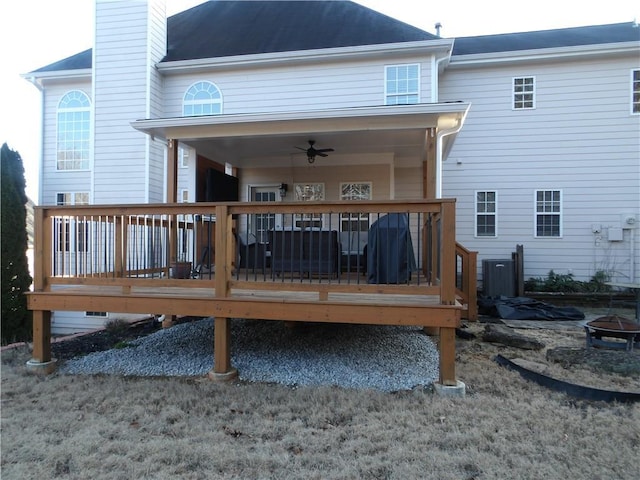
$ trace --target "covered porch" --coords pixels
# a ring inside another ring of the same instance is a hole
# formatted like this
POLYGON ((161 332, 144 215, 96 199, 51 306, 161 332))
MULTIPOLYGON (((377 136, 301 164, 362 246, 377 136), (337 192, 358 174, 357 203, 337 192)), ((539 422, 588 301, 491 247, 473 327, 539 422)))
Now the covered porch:
POLYGON ((455 385, 455 331, 463 317, 476 319, 476 256, 455 242, 455 200, 441 198, 441 165, 464 122, 469 105, 457 102, 262 114, 150 119, 132 122, 132 126, 153 138, 167 140, 166 187, 163 204, 41 207, 36 210, 36 258, 34 292, 29 295, 29 308, 34 311, 34 365, 50 363, 51 311, 97 311, 164 315, 169 319, 176 315, 215 317, 214 360, 210 376, 215 379, 232 378, 236 373, 230 361, 230 318, 302 322, 323 322, 421 326, 439 337, 441 385, 455 385), (302 165, 313 167, 305 175, 311 181, 320 169, 367 167, 376 163, 386 166, 385 184, 370 201, 345 201, 335 197, 302 202, 251 202, 247 171, 267 172, 284 164, 292 168, 302 165), (233 175, 239 178, 240 202, 212 203, 178 203, 179 147, 185 143, 199 154, 220 164, 233 166, 233 175), (330 158, 319 157, 313 166, 304 152, 291 153, 313 138, 320 148, 332 147, 330 158), (418 175, 413 190, 394 178, 398 166, 410 166, 418 175), (258 225, 269 225, 256 236, 258 225), (266 217, 278 221, 262 223, 266 217))

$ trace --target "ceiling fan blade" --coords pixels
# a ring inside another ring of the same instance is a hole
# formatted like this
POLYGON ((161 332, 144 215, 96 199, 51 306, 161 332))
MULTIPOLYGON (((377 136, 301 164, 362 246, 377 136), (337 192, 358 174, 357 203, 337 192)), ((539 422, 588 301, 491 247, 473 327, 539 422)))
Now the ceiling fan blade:
POLYGON ((326 152, 332 152, 335 150, 332 148, 327 148, 323 149, 316 149, 315 151, 319 153, 326 152))
POLYGON ((322 153, 322 151, 316 151, 316 155, 323 157, 327 157, 329 156, 325 153, 322 153))
POLYGON ((297 147, 294 147, 302 151, 307 152, 308 149, 307 148, 303 148, 295 146, 297 147))

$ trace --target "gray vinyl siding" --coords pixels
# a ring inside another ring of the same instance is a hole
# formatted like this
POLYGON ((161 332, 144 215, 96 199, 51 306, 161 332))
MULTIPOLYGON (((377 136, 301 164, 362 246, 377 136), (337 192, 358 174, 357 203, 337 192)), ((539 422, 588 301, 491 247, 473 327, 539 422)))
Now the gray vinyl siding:
POLYGON ((94 199, 95 203, 141 203, 159 197, 159 170, 164 168, 164 151, 157 147, 151 148, 151 140, 131 127, 131 121, 148 117, 161 111, 162 79, 152 66, 164 56, 164 37, 166 28, 161 10, 154 1, 149 5, 145 2, 97 2, 97 15, 101 18, 96 27, 96 41, 94 60, 95 94, 96 102, 95 127, 94 199))
MULTIPOLYGON (((609 242, 606 237, 608 227, 620 226, 620 214, 624 212, 640 213, 640 119, 629 114, 629 72, 637 59, 601 59, 507 67, 447 70, 440 81, 440 99, 444 101, 462 98, 472 103, 469 115, 444 166, 443 197, 457 197, 457 239, 468 248, 479 251, 479 263, 486 258, 510 258, 518 243, 524 245, 525 277, 546 276, 552 268, 556 273, 573 273, 577 279, 587 280, 598 270, 610 271, 618 281, 628 280, 631 258, 631 233, 626 229, 623 242, 609 242), (535 238, 534 194, 535 190, 562 190, 562 238, 535 238), (495 190, 499 193, 498 238, 474 238, 474 194, 475 190, 495 190), (536 108, 532 110, 511 110, 512 77, 535 76, 536 108), (604 231, 600 238, 591 231, 592 224, 601 224, 604 231)), ((638 232, 634 233, 635 252, 639 252, 638 232)), ((639 263, 635 253, 636 271, 639 263)))
MULTIPOLYGON (((91 93, 91 85, 90 80, 76 81, 48 86, 44 91, 43 100, 43 109, 44 121, 42 143, 43 141, 43 157, 41 161, 41 171, 42 181, 40 187, 41 205, 56 205, 56 193, 83 192, 91 192, 91 174, 90 170, 74 171, 57 171, 57 111, 58 105, 63 96, 71 91, 78 90, 84 92, 89 98, 93 107, 93 101, 91 93)), ((92 160, 90 156, 90 165, 92 160)))
MULTIPOLYGON (((198 81, 210 81, 220 89, 223 99, 223 114, 234 114, 281 112, 383 105, 385 101, 385 61, 353 61, 348 63, 340 62, 272 68, 263 68, 253 71, 224 71, 200 72, 196 74, 168 74, 165 78, 165 102, 164 117, 182 116, 182 102, 184 94, 191 85, 198 81)), ((431 57, 403 59, 389 64, 410 63, 419 63, 421 67, 421 102, 428 103, 431 99, 431 57)))

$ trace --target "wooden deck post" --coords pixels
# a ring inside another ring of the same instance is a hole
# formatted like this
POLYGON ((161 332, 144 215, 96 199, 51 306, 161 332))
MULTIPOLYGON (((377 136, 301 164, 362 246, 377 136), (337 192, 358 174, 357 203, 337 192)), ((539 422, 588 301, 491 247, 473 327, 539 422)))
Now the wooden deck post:
MULTIPOLYGON (((169 139, 167 143, 168 150, 167 154, 166 191, 166 203, 177 203, 177 186, 178 168, 177 164, 178 158, 178 141, 174 139, 169 139)), ((168 257, 165 271, 168 278, 171 273, 170 265, 177 260, 177 228, 176 224, 177 218, 169 217, 169 228, 168 257)), ((176 315, 165 314, 162 324, 162 328, 168 328, 172 326, 176 319, 176 315)))
MULTIPOLYGON (((35 256, 33 287, 35 292, 49 290, 48 279, 51 274, 51 251, 50 246, 53 240, 51 222, 45 223, 43 209, 37 207, 34 212, 35 256)), ((51 356, 51 311, 35 310, 32 312, 33 342, 32 358, 27 363, 27 368, 36 373, 48 374, 54 371, 56 362, 51 356)))
MULTIPOLYGON (((216 206, 215 258, 215 294, 216 298, 224 298, 229 296, 230 292, 229 286, 233 265, 233 252, 234 248, 232 224, 232 217, 228 213, 227 205, 216 206)), ((231 335, 229 318, 216 316, 214 323, 214 369, 208 374, 209 378, 215 381, 228 381, 237 377, 237 370, 231 366, 230 351, 231 335)))
POLYGON ((439 370, 440 371, 439 380, 442 385, 451 386, 456 385, 455 358, 455 328, 446 328, 440 328, 439 345, 439 353, 440 357, 439 370))
POLYGON ((46 311, 33 311, 33 344, 32 361, 39 363, 46 363, 51 361, 51 347, 50 343, 51 337, 51 331, 50 312, 46 311))

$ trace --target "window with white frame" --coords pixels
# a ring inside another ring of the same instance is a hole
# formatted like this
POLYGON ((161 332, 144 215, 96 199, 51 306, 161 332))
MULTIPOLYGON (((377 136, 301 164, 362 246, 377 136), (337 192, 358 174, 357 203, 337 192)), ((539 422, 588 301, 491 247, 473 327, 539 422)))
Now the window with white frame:
POLYGON ((57 146, 56 169, 61 171, 68 170, 85 170, 89 168, 90 141, 90 102, 88 96, 80 91, 71 91, 64 95, 58 104, 57 113, 57 146))
POLYGON ((90 311, 86 311, 85 313, 85 317, 94 317, 105 318, 108 316, 107 312, 90 311))
MULTIPOLYGON (((372 200, 372 182, 345 182, 340 184, 341 200, 372 200)), ((341 231, 346 232, 367 232, 369 228, 369 215, 366 213, 349 213, 340 215, 341 231)))
MULTIPOLYGON (((297 184, 294 184, 294 195, 295 201, 302 202, 312 202, 324 200, 324 183, 301 183, 297 184)), ((295 227, 300 228, 322 228, 322 213, 303 213, 295 215, 295 227)))
POLYGON ((420 71, 419 64, 409 64, 405 65, 385 66, 385 105, 412 104, 419 103, 419 89, 420 83, 419 79, 420 71))
MULTIPOLYGON (((252 232, 260 243, 267 243, 269 232, 276 227, 277 217, 275 213, 259 213, 252 216, 251 223, 251 230, 252 232)), ((275 202, 279 196, 278 187, 276 186, 268 187, 251 187, 251 200, 255 202, 275 202)))
POLYGON ((632 71, 632 76, 631 87, 632 95, 631 102, 632 106, 631 110, 632 114, 640 114, 640 69, 632 71))
POLYGON ((560 190, 537 190, 535 193, 535 236, 542 238, 550 237, 555 238, 562 236, 562 196, 560 190))
POLYGON ((217 115, 222 113, 222 96, 220 90, 213 83, 206 81, 202 81, 194 84, 188 89, 183 98, 183 116, 194 116, 217 115))
MULTIPOLYGON (((55 227, 55 235, 58 241, 58 252, 83 252, 87 250, 88 238, 88 225, 85 221, 72 217, 65 217, 56 219, 55 227)), ((87 205, 89 202, 89 194, 86 192, 77 192, 73 193, 58 193, 56 196, 56 204, 61 206, 68 205, 87 205)))
POLYGON ((189 190, 187 189, 181 189, 180 192, 180 202, 183 203, 188 203, 189 201, 189 190))
POLYGON ((535 108, 535 77, 517 77, 513 79, 513 109, 531 109, 535 108))
POLYGON ((181 168, 188 168, 189 162, 189 148, 179 147, 178 152, 178 156, 180 160, 179 164, 181 168))
POLYGON ((475 207, 476 237, 497 237, 497 191, 477 191, 476 194, 475 207))

